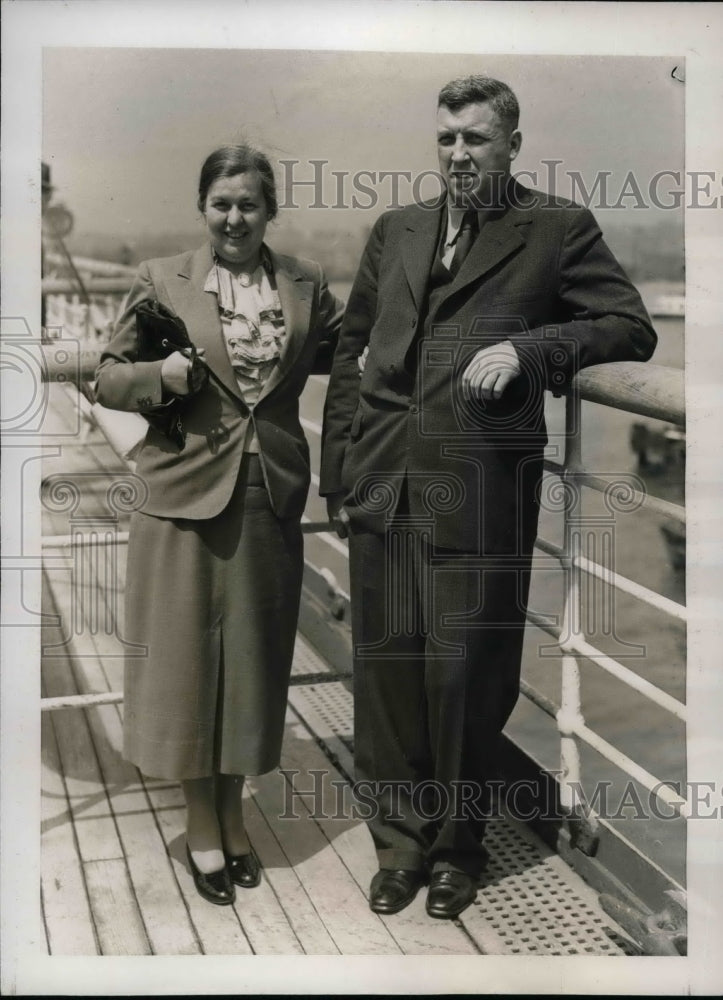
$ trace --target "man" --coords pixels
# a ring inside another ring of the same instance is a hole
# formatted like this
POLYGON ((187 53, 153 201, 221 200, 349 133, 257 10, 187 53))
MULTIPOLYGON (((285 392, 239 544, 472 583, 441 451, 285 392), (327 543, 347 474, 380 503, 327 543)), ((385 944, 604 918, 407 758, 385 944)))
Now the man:
POLYGON ((607 247, 589 210, 524 188, 509 172, 521 146, 516 97, 505 83, 477 76, 447 83, 438 96, 437 155, 446 186, 445 204, 411 206, 382 215, 370 235, 350 297, 332 372, 326 401, 321 488, 340 533, 349 532, 354 657, 356 778, 373 792, 376 808, 369 822, 380 866, 369 891, 372 911, 391 914, 405 908, 428 877, 427 913, 452 919, 473 901, 486 854, 481 842, 497 740, 518 696, 521 650, 546 433, 543 412, 544 389, 560 389, 580 367, 604 362, 649 359, 657 339, 640 299, 607 247), (360 380, 358 358, 366 357, 360 380))

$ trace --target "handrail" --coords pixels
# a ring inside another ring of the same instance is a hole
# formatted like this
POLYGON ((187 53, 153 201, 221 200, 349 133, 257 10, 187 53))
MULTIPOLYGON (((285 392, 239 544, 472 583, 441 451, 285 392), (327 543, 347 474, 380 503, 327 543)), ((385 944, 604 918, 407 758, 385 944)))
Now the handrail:
MULTIPOLYGON (((127 275, 102 275, 95 277, 89 278, 84 281, 84 288, 90 294, 115 294, 124 295, 129 289, 130 285, 127 275)), ((41 289, 42 295, 71 295, 78 294, 78 287, 77 283, 66 278, 47 277, 41 280, 41 289)))
MULTIPOLYGON (((577 373, 567 387, 562 387, 560 392, 565 395, 578 395, 581 400, 593 402, 682 426, 685 422, 684 376, 680 369, 637 362, 612 362, 587 368, 577 373)), ((132 268, 74 257, 78 265, 93 268, 98 275, 86 281, 86 288, 90 294, 124 294, 129 290, 131 277, 134 272, 132 268), (117 273, 113 275, 101 273, 110 267, 117 273)), ((41 283, 42 295, 72 295, 78 293, 73 281, 66 278, 44 278, 41 283)), ((89 357, 82 377, 92 378, 93 373, 88 371, 89 357)))
POLYGON ((683 426, 685 421, 684 372, 679 369, 637 362, 613 362, 583 369, 573 379, 567 395, 578 393, 581 399, 683 426))
MULTIPOLYGON (((102 261, 73 254, 73 261, 77 269, 92 275, 107 276, 123 276, 126 280, 126 290, 130 283, 128 279, 132 279, 138 269, 131 265, 127 265, 110 261, 102 261)), ((65 259, 63 255, 48 249, 45 253, 45 264, 65 263, 65 259)))
MULTIPOLYGON (((684 374, 682 370, 640 362, 618 362, 591 367, 578 373, 564 390, 566 396, 578 396, 582 400, 604 405, 683 426, 685 422, 684 413, 684 374)), ((80 350, 78 358, 77 378, 84 381, 93 378, 101 353, 98 348, 80 350)), ((60 376, 63 381, 68 381, 68 366, 66 357, 59 363, 45 344, 45 361, 47 369, 47 380, 54 381, 60 376)), ((86 286, 91 293, 96 290, 93 281, 86 286)))
MULTIPOLYGON (((586 659, 683 721, 686 716, 685 706, 588 642, 582 627, 583 597, 581 582, 585 574, 645 602, 677 620, 685 620, 686 608, 584 556, 580 547, 584 526, 573 494, 583 487, 607 494, 612 482, 585 469, 582 462, 581 402, 591 402, 685 427, 684 371, 640 362, 619 362, 591 367, 579 372, 561 392, 566 398, 566 451, 563 463, 545 460, 545 470, 559 476, 573 491, 564 501, 564 545, 556 546, 540 537, 536 548, 559 559, 566 576, 562 629, 554 628, 532 609, 528 611, 528 622, 555 636, 562 654, 562 679, 560 707, 525 682, 520 686, 523 694, 556 719, 560 740, 562 805, 573 815, 581 786, 580 741, 587 744, 628 775, 642 783, 683 816, 689 814, 687 802, 664 787, 663 783, 588 728, 582 712, 579 659, 586 659)), ((93 348, 76 341, 62 339, 44 343, 45 380, 81 383, 94 378, 103 345, 93 348)), ((684 519, 684 507, 628 487, 628 500, 679 520, 684 519)), ((118 295, 128 290, 127 277, 92 278, 87 285, 89 293, 118 295)), ((103 703, 106 698, 116 701, 123 696, 110 692, 106 695, 83 695, 43 702, 44 709, 103 703)), ((62 279, 44 279, 42 292, 47 295, 75 293, 72 283, 62 279)), ((62 548, 73 543, 68 535, 45 539, 45 545, 62 548)), ((331 529, 327 523, 304 524, 304 531, 322 533, 331 529)), ((119 535, 114 542, 122 544, 127 538, 119 535)))

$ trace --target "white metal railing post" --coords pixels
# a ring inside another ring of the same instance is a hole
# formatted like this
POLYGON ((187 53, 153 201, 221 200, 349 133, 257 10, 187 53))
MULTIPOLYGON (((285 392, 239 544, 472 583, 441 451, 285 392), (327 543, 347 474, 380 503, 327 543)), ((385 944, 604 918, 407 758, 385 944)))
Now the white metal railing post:
POLYGON ((566 399, 566 432, 564 470, 562 476, 564 487, 564 536, 562 560, 565 577, 565 587, 560 645, 562 653, 561 674, 561 700, 556 719, 560 740, 560 755, 561 777, 560 786, 561 806, 566 813, 574 813, 581 782, 580 757, 576 731, 584 721, 581 710, 580 671, 574 643, 582 637, 582 613, 581 572, 578 561, 580 554, 581 536, 579 528, 581 493, 574 474, 581 466, 581 402, 579 392, 573 391, 566 399))
MULTIPOLYGON (((625 482, 585 470, 582 461, 582 400, 685 427, 684 373, 677 369, 629 361, 595 366, 577 374, 566 392, 566 444, 563 464, 545 458, 544 469, 560 477, 563 487, 564 545, 559 546, 539 536, 535 547, 561 561, 566 579, 561 627, 550 625, 549 617, 529 608, 527 620, 552 636, 562 657, 560 708, 522 679, 522 693, 556 721, 560 742, 561 778, 559 785, 560 802, 571 821, 571 841, 589 854, 598 823, 582 790, 580 746, 586 744, 684 817, 690 812, 685 798, 586 726, 582 710, 580 662, 582 658, 685 722, 687 717, 686 705, 587 640, 584 625, 583 578, 603 583, 601 632, 608 635, 612 619, 612 587, 681 622, 687 621, 686 607, 616 572, 612 539, 606 533, 598 544, 586 530, 593 522, 582 517, 581 496, 584 487, 611 497, 612 487, 625 487, 624 510, 639 507, 684 524, 684 506, 649 494, 628 475, 625 482)), ((81 340, 74 382, 92 379, 99 360, 104 331, 87 339, 88 311, 69 279, 43 279, 48 308, 47 330, 57 326, 81 340)), ((101 320, 106 308, 110 314, 130 285, 130 270, 104 265, 85 283, 101 320)), ((111 693, 43 700, 43 709, 120 700, 122 695, 111 693)), ((344 555, 349 555, 325 522, 304 522, 302 531, 314 532, 344 555)), ((67 365, 58 363, 51 350, 45 357, 47 380, 67 380, 67 365)), ((44 538, 44 548, 74 548, 76 532, 44 538)), ((112 531, 95 540, 102 548, 127 543, 127 532, 112 531)))

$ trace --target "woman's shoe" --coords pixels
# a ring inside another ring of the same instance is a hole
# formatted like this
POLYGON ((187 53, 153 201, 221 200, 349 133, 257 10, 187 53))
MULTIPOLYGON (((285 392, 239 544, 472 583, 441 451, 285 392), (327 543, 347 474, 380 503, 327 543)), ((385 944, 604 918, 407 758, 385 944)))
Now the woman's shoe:
POLYGON ((231 905, 235 900, 235 890, 227 867, 211 873, 204 873, 199 870, 193 859, 190 849, 187 844, 187 856, 196 889, 201 896, 208 901, 217 905, 231 905))
POLYGON ((238 855, 231 855, 225 854, 226 864, 232 882, 243 888, 252 888, 258 886, 260 882, 261 865, 255 853, 252 849, 249 853, 238 855))

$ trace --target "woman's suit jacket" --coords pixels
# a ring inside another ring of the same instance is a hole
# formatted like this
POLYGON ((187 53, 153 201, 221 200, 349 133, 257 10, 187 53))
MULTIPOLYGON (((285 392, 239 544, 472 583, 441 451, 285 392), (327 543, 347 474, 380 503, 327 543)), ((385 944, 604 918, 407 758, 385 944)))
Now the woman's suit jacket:
POLYGON ((163 517, 198 519, 211 518, 225 509, 236 483, 249 421, 255 426, 266 483, 274 512, 282 518, 302 516, 310 481, 309 450, 298 415, 298 399, 310 372, 329 372, 344 306, 329 290, 321 267, 315 262, 270 252, 288 338, 279 362, 251 412, 244 402, 224 344, 216 294, 203 290, 213 259, 209 243, 197 250, 141 263, 111 340, 101 358, 97 376, 97 398, 103 406, 114 409, 153 413, 168 405, 161 384, 161 361, 139 361, 134 308, 144 298, 155 298, 183 319, 194 346, 205 349, 205 360, 226 389, 209 380, 205 387, 186 402, 183 419, 187 442, 182 450, 150 426, 137 462, 137 472, 145 481, 149 493, 140 508, 144 513, 163 517))

